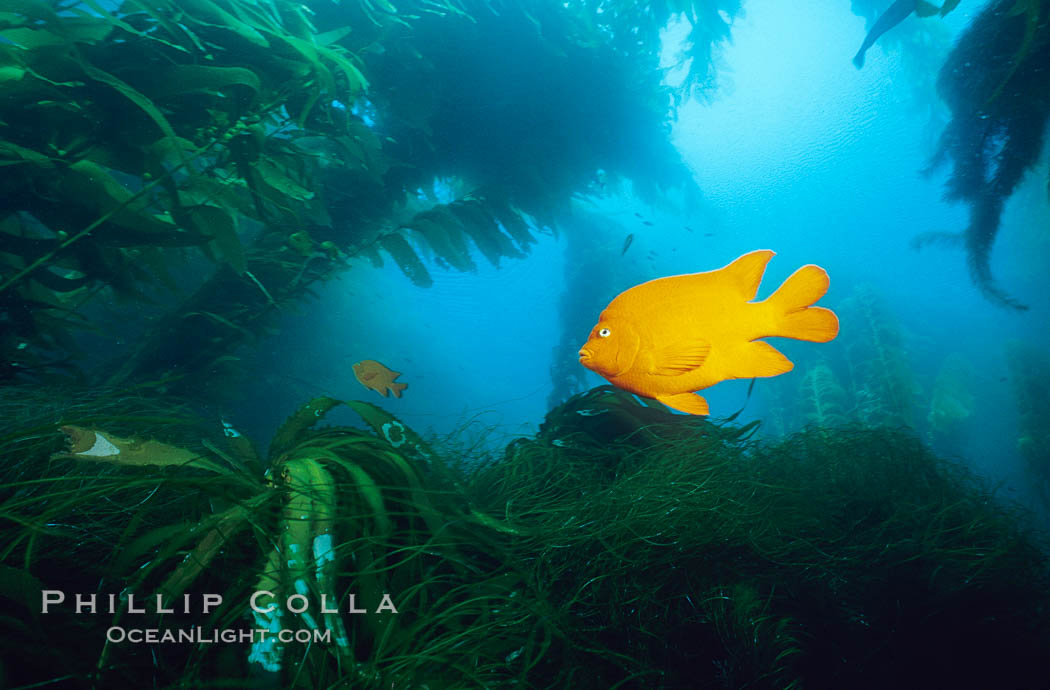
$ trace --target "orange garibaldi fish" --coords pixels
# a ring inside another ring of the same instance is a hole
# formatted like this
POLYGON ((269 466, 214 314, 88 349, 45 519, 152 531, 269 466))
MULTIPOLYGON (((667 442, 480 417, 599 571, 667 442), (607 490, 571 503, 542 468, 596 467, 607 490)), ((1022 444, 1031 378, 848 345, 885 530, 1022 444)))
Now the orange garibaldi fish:
POLYGON ((393 392, 395 397, 401 398, 401 391, 408 387, 406 383, 395 383, 394 380, 401 374, 392 370, 375 360, 364 360, 352 365, 353 371, 358 381, 364 386, 388 397, 388 390, 393 392))
POLYGON ((815 264, 799 268, 766 300, 753 302, 768 262, 776 253, 770 250, 758 250, 744 255, 723 268, 707 272, 659 278, 630 288, 616 297, 601 314, 579 354, 581 363, 624 390, 657 400, 674 409, 691 414, 709 415, 708 401, 692 392, 705 389, 723 380, 775 376, 790 371, 794 365, 784 355, 760 338, 777 336, 814 342, 828 342, 836 337, 839 327, 837 316, 829 309, 811 306, 825 294, 830 284, 826 271, 815 264))

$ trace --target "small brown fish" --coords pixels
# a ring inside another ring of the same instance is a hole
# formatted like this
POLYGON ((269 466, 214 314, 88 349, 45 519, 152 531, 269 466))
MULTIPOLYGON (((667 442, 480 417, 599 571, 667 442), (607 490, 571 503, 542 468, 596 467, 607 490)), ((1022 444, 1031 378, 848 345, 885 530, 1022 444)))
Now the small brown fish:
POLYGON ((634 233, 628 234, 626 238, 621 252, 621 256, 623 256, 631 245, 634 239, 634 233))
POLYGON ((355 377, 365 387, 373 390, 388 398, 388 391, 392 391, 397 398, 401 398, 401 391, 407 388, 407 384, 394 382, 401 374, 392 370, 375 360, 364 360, 352 365, 355 377))

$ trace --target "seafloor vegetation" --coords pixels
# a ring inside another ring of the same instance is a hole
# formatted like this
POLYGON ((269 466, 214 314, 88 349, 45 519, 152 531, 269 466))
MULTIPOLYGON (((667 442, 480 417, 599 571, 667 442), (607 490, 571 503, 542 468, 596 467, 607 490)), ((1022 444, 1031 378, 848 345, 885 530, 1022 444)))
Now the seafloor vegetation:
POLYGON ((428 445, 380 408, 348 402, 374 433, 317 424, 338 401, 319 397, 290 418, 270 442, 268 473, 246 439, 208 428, 185 410, 144 395, 104 395, 60 406, 34 389, 4 396, 1 453, 0 597, 4 599, 3 681, 10 687, 57 681, 67 687, 644 688, 755 688, 1016 687, 1011 680, 1041 677, 1050 631, 1050 580, 1043 546, 1018 515, 960 466, 936 458, 910 433, 889 428, 813 428, 777 442, 753 442, 754 426, 723 426, 649 407, 614 389, 600 387, 552 411, 538 435, 513 442, 502 457, 470 467, 428 445), (333 632, 327 644, 105 644, 109 627, 170 629, 283 628, 333 632), (272 591, 279 602, 297 591, 315 603, 305 614, 253 615, 247 606, 252 591, 272 591), (117 593, 115 614, 73 615, 75 593, 117 593), (76 430, 96 429, 118 449, 108 456, 78 455, 76 430), (41 614, 40 590, 67 591, 71 603, 41 614), (202 593, 222 593, 224 603, 205 615, 199 609, 202 593), (128 593, 149 598, 147 614, 128 611, 128 593), (323 615, 316 604, 324 594, 345 613, 323 615), (156 593, 177 612, 152 614, 156 593), (375 611, 387 592, 399 613, 375 611), (368 613, 346 614, 350 593, 368 613), (54 420, 71 436, 66 446, 54 420), (189 593, 191 613, 178 608, 189 593))
MULTIPOLYGON (((740 0, 536 2, 532 0, 122 0, 18 0, 0 8, 0 409, 0 687, 683 688, 1003 687, 1013 678, 1042 678, 1050 628, 1046 551, 1020 515, 959 466, 939 459, 920 441, 956 439, 973 409, 964 360, 944 356, 936 379, 917 382, 902 353, 901 334, 871 295, 859 291, 842 315, 856 327, 842 357, 801 371, 794 404, 771 405, 768 425, 785 433, 757 441, 755 424, 737 427, 678 417, 606 388, 585 393, 553 408, 540 432, 479 465, 423 440, 377 406, 319 397, 279 428, 263 454, 249 440, 198 416, 201 405, 235 391, 243 346, 273 328, 277 314, 356 259, 392 263, 423 289, 436 268, 471 272, 478 257, 495 264, 525 255, 539 233, 567 233, 579 254, 590 252, 588 222, 565 223, 573 196, 624 191, 648 201, 673 188, 686 207, 699 191, 668 138, 668 121, 683 98, 705 96, 714 84, 713 54, 728 37, 740 0), (106 644, 112 626, 167 629, 286 628, 332 634, 320 644, 106 644), (251 613, 247 598, 259 590, 338 602, 343 614, 251 613), (659 34, 672 18, 689 24, 681 88, 663 84, 659 34), (99 613, 75 615, 69 603, 41 612, 41 590, 99 595, 99 613), (372 432, 318 425, 330 408, 345 403, 372 432), (176 613, 133 613, 127 594, 159 595, 176 613), (204 593, 222 593, 223 605, 203 613, 204 593), (349 592, 368 613, 348 614, 349 592), (386 591, 399 613, 381 609, 386 591)), ((994 301, 1020 307, 993 279, 988 261, 1004 203, 1037 160, 1048 110, 1050 3, 1033 0, 994 0, 962 35, 936 80, 951 115, 936 161, 951 164, 949 196, 970 205, 972 222, 962 234, 977 285, 994 301)), ((1010 350, 1023 422, 1018 446, 1043 487, 1050 476, 1047 365, 1039 353, 1019 344, 1010 350)), ((926 66, 935 52, 924 38, 899 44, 925 47, 912 64, 926 66)))

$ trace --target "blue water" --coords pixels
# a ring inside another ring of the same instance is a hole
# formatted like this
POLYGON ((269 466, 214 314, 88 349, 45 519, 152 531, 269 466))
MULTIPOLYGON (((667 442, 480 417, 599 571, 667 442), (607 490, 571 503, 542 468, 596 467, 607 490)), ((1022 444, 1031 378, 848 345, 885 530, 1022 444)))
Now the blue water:
MULTIPOLYGON (((505 260, 498 270, 476 255, 477 273, 461 274, 429 265, 434 286, 415 288, 389 260, 382 269, 356 258, 345 276, 317 288, 321 298, 284 317, 281 334, 263 343, 255 369, 260 375, 246 390, 245 423, 261 438, 302 401, 319 394, 377 402, 423 433, 440 436, 471 430, 494 450, 511 437, 534 432, 550 408, 555 348, 565 335, 582 345, 601 308, 621 290, 654 277, 715 269, 748 251, 766 247, 777 251, 758 295, 764 297, 801 264, 816 263, 829 270, 832 289, 820 304, 836 309, 861 285, 873 288, 900 331, 915 378, 928 395, 942 361, 958 352, 972 367, 973 414, 962 429, 965 459, 1019 496, 1026 495, 1016 445, 1018 416, 1003 347, 1012 339, 1044 344, 1050 334, 1050 295, 1034 254, 1046 241, 1045 168, 1033 171, 1008 204, 992 260, 993 273, 1008 292, 1030 306, 1027 312, 1009 311, 987 302, 971 284, 962 250, 936 247, 915 251, 908 244, 920 232, 962 230, 968 209, 941 201, 945 171, 922 175, 944 115, 930 91, 917 93, 915 67, 877 44, 859 71, 849 61, 866 34, 864 24, 841 0, 806 3, 805 12, 780 0, 750 0, 719 63, 721 87, 710 102, 684 103, 673 126, 673 139, 704 194, 698 209, 654 208, 635 199, 629 191, 576 202, 578 220, 592 225, 586 265, 571 248, 572 219, 558 233, 537 231, 538 243, 524 260, 505 260), (383 399, 354 380, 351 363, 375 358, 398 372, 408 387, 402 399, 383 399), (563 319, 564 293, 590 284, 596 290, 579 298, 563 319), (627 253, 620 254, 627 234, 636 236, 627 253), (1042 239, 1032 228, 1042 222, 1042 239)), ((703 391, 715 416, 726 416, 745 406, 740 422, 765 418, 769 404, 767 382, 759 381, 749 400, 746 381, 735 381, 703 391)), ((849 341, 846 331, 833 343, 784 345, 797 367, 779 380, 791 391, 808 366, 838 356, 849 341)), ((970 18, 966 4, 939 25, 944 49, 970 18)), ((668 57, 681 33, 673 28, 666 35, 668 57)), ((587 386, 606 383, 594 373, 584 372, 587 386)))

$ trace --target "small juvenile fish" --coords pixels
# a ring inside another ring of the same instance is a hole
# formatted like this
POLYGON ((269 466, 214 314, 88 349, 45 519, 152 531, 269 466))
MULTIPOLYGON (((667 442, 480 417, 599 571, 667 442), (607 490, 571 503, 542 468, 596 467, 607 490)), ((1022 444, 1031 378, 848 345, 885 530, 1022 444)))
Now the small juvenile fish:
POLYGON ((353 372, 358 381, 365 387, 373 390, 388 398, 388 391, 392 391, 397 398, 401 398, 401 391, 408 387, 406 383, 395 383, 394 380, 402 374, 395 372, 375 360, 364 360, 352 365, 353 372))
POLYGON ((581 363, 621 389, 655 399, 674 409, 691 414, 709 415, 707 400, 693 393, 724 380, 775 376, 790 371, 794 364, 769 344, 758 339, 766 337, 784 337, 814 342, 828 342, 836 337, 839 327, 837 316, 831 310, 811 306, 825 294, 830 283, 826 271, 816 265, 806 265, 794 272, 767 300, 753 302, 767 264, 775 252, 761 249, 744 255, 723 268, 713 271, 660 278, 635 286, 618 295, 603 311, 579 354, 581 363))
POLYGON ((626 238, 621 252, 621 256, 623 256, 631 245, 634 239, 634 233, 628 234, 626 238))
POLYGON ((646 226, 650 226, 650 227, 654 225, 652 222, 645 220, 646 221, 642 221, 642 224, 646 226))

